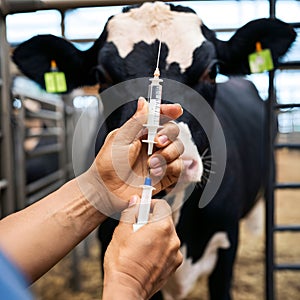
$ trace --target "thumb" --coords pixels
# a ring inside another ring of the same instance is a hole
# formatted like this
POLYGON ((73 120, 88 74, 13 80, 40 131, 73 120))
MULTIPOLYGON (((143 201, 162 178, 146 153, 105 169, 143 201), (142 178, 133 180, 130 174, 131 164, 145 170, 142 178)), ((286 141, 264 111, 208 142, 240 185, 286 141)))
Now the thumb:
POLYGON ((133 224, 137 221, 136 220, 138 213, 139 205, 137 204, 141 201, 140 200, 139 196, 135 195, 131 197, 130 200, 128 208, 122 211, 120 219, 120 222, 133 224))
POLYGON ((143 97, 139 97, 138 102, 137 109, 134 115, 119 129, 118 134, 118 138, 123 145, 132 143, 136 138, 140 131, 144 128, 144 124, 147 122, 148 102, 143 97))

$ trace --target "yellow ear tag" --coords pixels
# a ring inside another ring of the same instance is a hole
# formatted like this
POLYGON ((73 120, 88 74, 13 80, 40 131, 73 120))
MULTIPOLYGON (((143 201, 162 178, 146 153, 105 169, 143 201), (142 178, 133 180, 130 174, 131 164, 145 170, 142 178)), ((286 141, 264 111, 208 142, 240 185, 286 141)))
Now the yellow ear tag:
POLYGON ((248 56, 249 64, 251 73, 263 73, 261 72, 272 70, 274 67, 271 53, 270 49, 266 49, 262 50, 261 43, 257 41, 256 46, 256 52, 253 53, 248 56))
POLYGON ((59 72, 55 61, 53 59, 51 62, 51 72, 48 72, 44 74, 45 85, 47 93, 59 93, 66 92, 67 90, 67 86, 66 82, 65 75, 63 72, 59 72))

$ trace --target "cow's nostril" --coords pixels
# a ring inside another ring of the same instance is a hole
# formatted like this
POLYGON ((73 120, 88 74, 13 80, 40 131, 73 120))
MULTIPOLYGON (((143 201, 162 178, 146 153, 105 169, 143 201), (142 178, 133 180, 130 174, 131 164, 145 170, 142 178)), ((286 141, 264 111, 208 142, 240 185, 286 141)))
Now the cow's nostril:
POLYGON ((197 165, 197 162, 196 161, 191 159, 192 160, 184 160, 184 166, 186 170, 190 170, 194 169, 197 165))
POLYGON ((197 161, 193 160, 192 159, 192 163, 189 165, 189 169, 193 169, 197 167, 197 161))
POLYGON ((188 182, 200 182, 201 180, 202 175, 203 171, 203 166, 201 160, 194 159, 188 158, 190 159, 184 159, 184 165, 183 178, 182 176, 183 181, 188 182))

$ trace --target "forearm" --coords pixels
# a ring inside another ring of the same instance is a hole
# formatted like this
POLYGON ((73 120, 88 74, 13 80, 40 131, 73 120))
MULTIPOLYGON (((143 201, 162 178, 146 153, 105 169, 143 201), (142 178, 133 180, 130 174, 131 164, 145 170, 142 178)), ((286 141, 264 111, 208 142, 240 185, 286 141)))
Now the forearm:
POLYGON ((105 218, 82 194, 78 186, 76 179, 75 179, 63 185, 60 189, 34 204, 21 211, 7 217, 0 222, 0 246, 24 273, 30 281, 34 281, 44 274, 101 223, 105 218))

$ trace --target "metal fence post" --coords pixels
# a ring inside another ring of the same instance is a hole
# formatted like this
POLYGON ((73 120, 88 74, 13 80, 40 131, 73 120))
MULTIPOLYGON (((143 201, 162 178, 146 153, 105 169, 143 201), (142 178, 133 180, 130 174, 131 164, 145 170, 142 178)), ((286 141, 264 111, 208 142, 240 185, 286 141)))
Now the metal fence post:
POLYGON ((0 108, 0 183, 0 217, 3 217, 11 213, 15 210, 14 195, 13 190, 14 192, 13 173, 12 175, 13 166, 11 124, 11 114, 10 91, 10 80, 8 59, 3 59, 9 57, 9 49, 6 37, 6 30, 5 17, 0 13, 0 101, 1 99, 0 108))

